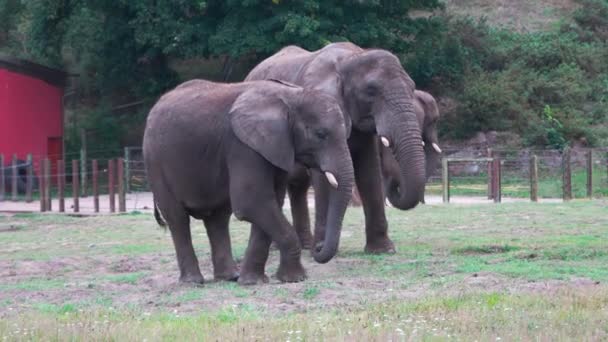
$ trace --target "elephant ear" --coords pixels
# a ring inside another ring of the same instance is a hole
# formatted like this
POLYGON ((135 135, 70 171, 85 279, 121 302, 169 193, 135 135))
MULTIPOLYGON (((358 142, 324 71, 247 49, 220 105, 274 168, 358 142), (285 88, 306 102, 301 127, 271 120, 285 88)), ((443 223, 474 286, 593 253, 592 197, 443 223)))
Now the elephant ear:
POLYGON ((257 90, 249 90, 238 97, 231 109, 229 114, 231 126, 238 139, 261 155, 273 165, 289 172, 294 164, 294 148, 288 122, 289 108, 284 100, 278 96, 257 90))
POLYGON ((302 87, 306 88, 318 90, 334 97, 340 107, 343 114, 347 137, 350 136, 352 125, 352 118, 347 114, 343 89, 343 82, 340 74, 338 71, 339 56, 331 55, 320 55, 315 58, 307 65, 302 77, 303 81, 302 87))
POLYGON ((439 112, 437 103, 434 97, 430 94, 424 91, 416 90, 414 93, 416 99, 420 104, 424 112, 424 119, 425 123, 430 122, 439 118, 439 112))

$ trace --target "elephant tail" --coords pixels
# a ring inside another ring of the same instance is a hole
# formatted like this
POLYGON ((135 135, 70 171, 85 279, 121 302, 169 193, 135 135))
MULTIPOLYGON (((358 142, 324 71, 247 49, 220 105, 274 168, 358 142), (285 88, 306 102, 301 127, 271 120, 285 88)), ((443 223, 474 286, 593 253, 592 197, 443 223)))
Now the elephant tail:
POLYGON ((162 215, 155 202, 154 205, 154 216, 158 224, 162 227, 166 227, 167 226, 166 222, 162 216, 162 215))

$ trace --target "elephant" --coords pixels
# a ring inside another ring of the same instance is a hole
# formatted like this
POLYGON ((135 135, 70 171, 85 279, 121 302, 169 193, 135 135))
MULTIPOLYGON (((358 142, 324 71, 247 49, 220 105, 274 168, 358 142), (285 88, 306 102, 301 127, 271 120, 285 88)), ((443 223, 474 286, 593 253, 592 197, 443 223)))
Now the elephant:
POLYGON ((281 282, 297 282, 306 279, 306 273, 301 263, 301 246, 296 234, 281 210, 287 186, 287 174, 297 164, 323 172, 331 186, 325 242, 313 255, 316 261, 322 263, 329 261, 338 249, 341 226, 354 181, 354 173, 346 139, 346 128, 341 110, 334 98, 316 90, 310 90, 274 80, 226 84, 200 80, 192 80, 178 86, 161 97, 149 112, 143 137, 143 152, 146 169, 155 204, 154 216, 161 226, 168 226, 173 240, 180 272, 180 283, 204 283, 193 247, 190 229, 190 217, 203 220, 210 243, 215 279, 236 281, 245 286, 269 281, 264 271, 271 241, 276 241, 280 251, 280 263, 276 276, 281 282), (239 272, 232 254, 228 224, 232 212, 238 219, 252 223, 248 246, 239 272))
MULTIPOLYGON (((426 165, 426 178, 428 179, 440 164, 442 151, 439 145, 437 130, 437 122, 440 116, 436 100, 431 94, 416 89, 414 93, 415 101, 415 112, 422 131, 422 137, 424 149, 426 165)), ((383 177, 386 189, 392 187, 391 182, 399 182, 401 172, 398 163, 390 149, 378 143, 382 168, 383 177)), ((419 202, 424 203, 424 192, 419 202)))
MULTIPOLYGON (((414 92, 415 84, 403 68, 398 58, 388 51, 380 49, 363 49, 351 42, 331 43, 318 51, 309 51, 296 46, 288 46, 259 63, 246 77, 246 81, 266 79, 279 79, 308 88, 322 91, 336 98, 345 116, 345 121, 350 132, 348 143, 355 173, 355 182, 360 195, 365 215, 366 244, 364 250, 368 253, 395 253, 394 244, 388 235, 388 223, 386 218, 378 147, 376 143, 379 138, 384 145, 390 148, 400 167, 401 174, 398 182, 392 182, 386 193, 396 207, 404 210, 415 208, 425 189, 425 162, 420 129, 415 110, 414 92)), ((301 168, 289 175, 288 193, 291 203, 294 226, 305 248, 315 247, 321 243, 325 232, 329 183, 318 172, 312 171, 310 177, 301 168), (315 226, 314 237, 311 232, 306 195, 312 179, 315 191, 315 226)))

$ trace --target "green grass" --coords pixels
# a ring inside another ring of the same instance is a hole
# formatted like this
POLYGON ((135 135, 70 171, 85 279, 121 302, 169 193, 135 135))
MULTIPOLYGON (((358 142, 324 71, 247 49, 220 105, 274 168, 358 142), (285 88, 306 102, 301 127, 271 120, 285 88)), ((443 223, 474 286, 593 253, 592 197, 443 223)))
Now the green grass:
POLYGON ((321 312, 280 315, 270 314, 259 308, 246 305, 222 309, 216 312, 184 316, 164 313, 150 314, 134 312, 94 311, 79 312, 70 303, 63 306, 39 306, 38 310, 18 316, 11 316, 0 321, 0 334, 10 339, 105 340, 139 340, 143 338, 152 341, 175 340, 364 340, 384 341, 389 340, 437 340, 454 339, 494 341, 499 340, 547 340, 556 341, 579 340, 602 340, 608 338, 608 327, 605 323, 608 318, 608 293, 604 291, 589 293, 566 290, 546 296, 541 293, 509 294, 495 292, 437 297, 433 296, 407 301, 390 300, 384 303, 369 305, 362 308, 346 309, 330 308, 321 312))
MULTIPOLYGON (((24 229, 0 233, 0 265, 7 268, 0 280, 0 334, 10 339, 57 340, 190 340, 194 339, 249 340, 442 340, 447 339, 476 340, 593 340, 607 339, 608 301, 608 218, 605 201, 574 201, 567 203, 508 203, 497 205, 423 205, 411 211, 387 210, 390 234, 398 253, 390 255, 364 254, 363 214, 360 208, 351 208, 345 217, 339 255, 327 265, 316 265, 305 251, 302 258, 310 278, 300 284, 281 284, 276 280, 260 286, 242 287, 235 283, 214 281, 206 232, 201 223, 194 221, 192 233, 201 269, 208 282, 202 288, 176 285, 178 272, 170 235, 157 227, 151 215, 141 214, 78 218, 54 215, 19 215, 0 218, 0 225, 18 225, 24 229)), ((232 221, 231 236, 235 254, 241 256, 247 244, 249 227, 245 222, 232 221)), ((272 251, 267 268, 268 275, 272 276, 278 265, 278 251, 272 251)))

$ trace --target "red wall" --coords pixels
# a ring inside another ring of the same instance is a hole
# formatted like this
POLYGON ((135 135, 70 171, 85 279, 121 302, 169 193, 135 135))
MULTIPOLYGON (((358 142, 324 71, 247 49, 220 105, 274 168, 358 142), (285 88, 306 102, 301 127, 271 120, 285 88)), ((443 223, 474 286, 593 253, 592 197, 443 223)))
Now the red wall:
MULTIPOLYGON (((48 154, 48 148, 47 144, 50 137, 63 137, 63 126, 62 89, 35 78, 6 70, 0 68, 0 153, 4 155, 6 165, 15 153, 19 159, 25 160, 28 153, 33 154, 35 163, 48 154)), ((61 159, 61 156, 49 156, 52 160, 61 159)))

